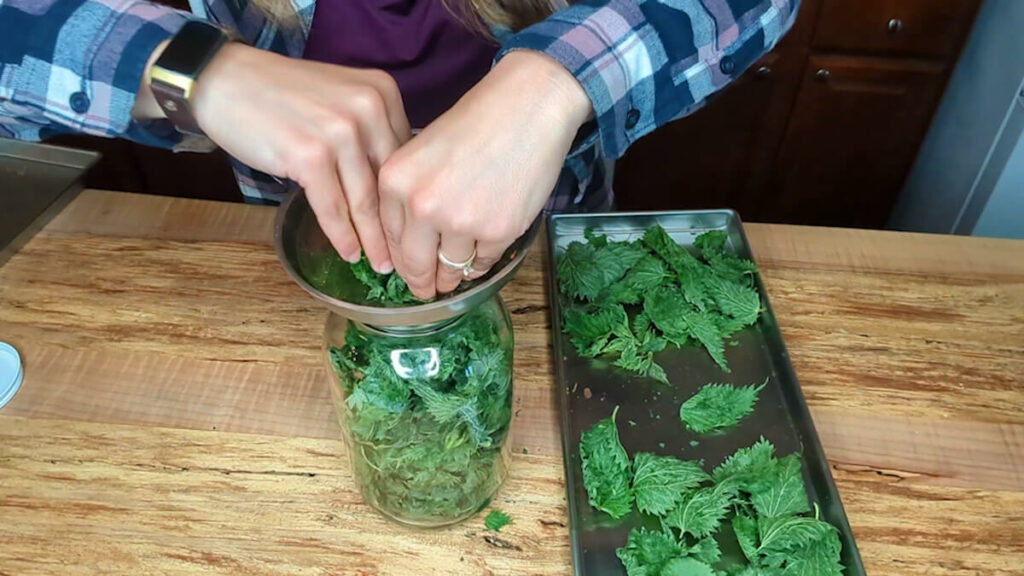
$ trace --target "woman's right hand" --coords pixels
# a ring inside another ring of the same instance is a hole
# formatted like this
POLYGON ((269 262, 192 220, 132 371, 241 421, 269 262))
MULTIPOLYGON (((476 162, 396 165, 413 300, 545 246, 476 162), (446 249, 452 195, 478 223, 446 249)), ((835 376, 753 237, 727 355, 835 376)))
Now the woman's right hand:
POLYGON ((376 172, 389 156, 411 137, 400 94, 392 77, 383 71, 353 68, 288 58, 240 44, 228 44, 222 48, 199 76, 193 102, 197 123, 214 142, 244 164, 278 177, 286 177, 302 185, 320 225, 339 255, 349 261, 357 261, 362 247, 375 271, 387 272, 393 268, 380 221, 376 172))

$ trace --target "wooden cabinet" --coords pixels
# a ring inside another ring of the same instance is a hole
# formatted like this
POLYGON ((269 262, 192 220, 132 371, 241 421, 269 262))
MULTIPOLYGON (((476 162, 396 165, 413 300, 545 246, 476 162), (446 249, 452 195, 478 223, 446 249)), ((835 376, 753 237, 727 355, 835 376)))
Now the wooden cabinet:
POLYGON ((804 0, 796 25, 779 47, 695 114, 663 127, 636 143, 617 164, 614 183, 620 209, 678 209, 724 207, 736 209, 745 220, 869 227, 883 227, 916 155, 977 8, 977 0, 804 0), (771 69, 770 75, 757 76, 761 65, 771 69))
POLYGON ((682 121, 673 122, 633 144, 628 155, 616 164, 617 180, 629 182, 631 188, 646 190, 646 194, 627 194, 619 198, 620 208, 635 210, 658 209, 668 203, 698 208, 732 207, 744 215, 756 209, 758 201, 757 191, 767 179, 776 153, 778 140, 785 126, 779 119, 784 119, 800 79, 800 68, 794 65, 795 59, 779 54, 769 54, 756 64, 729 89, 714 97, 711 103, 682 121), (690 143, 681 154, 679 146, 665 144, 690 143))
POLYGON ((942 68, 938 64, 867 58, 813 56, 809 60, 776 163, 771 189, 776 194, 763 196, 759 214, 774 221, 883 227, 924 135, 945 79, 942 68))

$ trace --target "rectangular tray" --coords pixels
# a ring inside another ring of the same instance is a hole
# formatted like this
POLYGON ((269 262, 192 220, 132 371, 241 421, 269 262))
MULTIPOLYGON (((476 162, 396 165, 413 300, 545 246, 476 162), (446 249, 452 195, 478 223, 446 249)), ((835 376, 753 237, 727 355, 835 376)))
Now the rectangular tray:
POLYGON ((558 257, 571 241, 582 240, 586 227, 617 240, 633 240, 657 222, 679 243, 690 248, 697 235, 710 230, 725 230, 728 235, 728 247, 743 258, 753 259, 738 214, 729 210, 702 211, 555 215, 548 218, 549 261, 548 288, 550 296, 557 386, 559 390, 563 447, 573 559, 577 576, 624 575, 625 571, 614 550, 625 544, 630 529, 641 524, 642 518, 635 512, 617 521, 591 507, 582 481, 578 448, 580 435, 618 406, 617 424, 623 446, 631 456, 641 450, 704 462, 706 470, 717 465, 738 448, 754 444, 762 435, 774 444, 778 456, 800 451, 808 496, 820 506, 822 518, 837 528, 843 548, 842 559, 848 576, 864 576, 864 570, 843 508, 760 277, 755 278, 765 309, 757 323, 732 336, 739 344, 725 347, 731 374, 720 371, 702 347, 669 348, 655 355, 673 385, 669 387, 614 367, 611 362, 580 357, 561 328, 562 308, 567 299, 559 293, 554 269, 558 257), (708 382, 722 382, 736 385, 759 384, 768 379, 753 413, 721 436, 700 436, 686 431, 677 414, 681 403, 708 382))

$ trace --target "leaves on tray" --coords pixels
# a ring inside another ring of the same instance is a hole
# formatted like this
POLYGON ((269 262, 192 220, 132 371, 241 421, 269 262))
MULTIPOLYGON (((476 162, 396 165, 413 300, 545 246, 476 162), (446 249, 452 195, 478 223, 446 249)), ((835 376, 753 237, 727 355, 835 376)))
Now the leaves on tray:
POLYGON ((645 452, 634 455, 633 468, 633 490, 637 507, 640 511, 652 514, 660 515, 669 511, 690 491, 710 477, 703 471, 699 462, 683 461, 670 456, 661 456, 645 452))
POLYGON ((615 422, 615 417, 619 408, 615 407, 610 417, 600 420, 589 430, 582 433, 579 448, 584 487, 586 488, 591 506, 607 513, 614 518, 619 518, 629 513, 633 502, 633 496, 630 486, 630 460, 620 442, 615 422))
POLYGON ((756 321, 761 312, 761 302, 753 281, 755 265, 726 251, 726 234, 721 231, 711 231, 698 236, 695 242, 700 258, 674 241, 662 227, 654 226, 647 230, 641 239, 630 242, 613 241, 590 230, 585 231, 585 241, 570 243, 559 257, 556 267, 559 289, 570 301, 563 307, 563 327, 581 357, 614 356, 614 364, 632 372, 667 383, 665 372, 652 357, 668 343, 681 347, 695 343, 703 346, 718 366, 728 373, 723 339, 756 321))
POLYGON ((700 434, 706 434, 726 429, 734 425, 751 412, 759 394, 765 384, 758 386, 751 385, 739 387, 726 384, 707 384, 682 404, 679 413, 680 419, 688 430, 700 434))

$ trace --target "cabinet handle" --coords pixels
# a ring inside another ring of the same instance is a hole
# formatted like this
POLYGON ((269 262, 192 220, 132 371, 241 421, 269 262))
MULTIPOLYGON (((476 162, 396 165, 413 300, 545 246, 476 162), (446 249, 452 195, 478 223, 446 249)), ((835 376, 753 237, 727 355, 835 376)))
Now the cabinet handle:
POLYGON ((901 32, 903 28, 903 24, 901 20, 902 19, 894 18, 888 21, 887 29, 891 33, 896 33, 901 32))
POLYGON ((755 72, 756 76, 763 78, 769 77, 772 73, 772 69, 767 66, 759 66, 755 72))
POLYGON ((823 82, 828 80, 831 76, 831 72, 827 69, 822 68, 816 71, 815 76, 818 80, 823 82))

